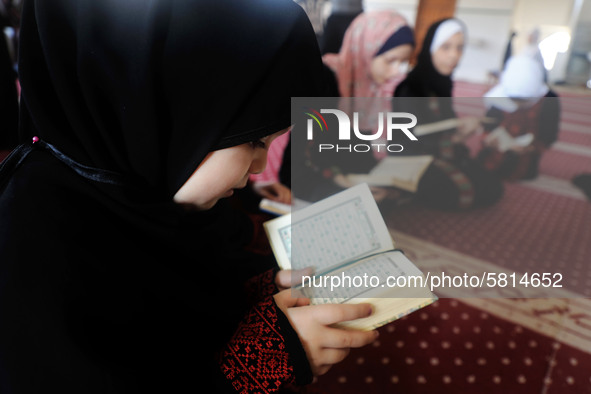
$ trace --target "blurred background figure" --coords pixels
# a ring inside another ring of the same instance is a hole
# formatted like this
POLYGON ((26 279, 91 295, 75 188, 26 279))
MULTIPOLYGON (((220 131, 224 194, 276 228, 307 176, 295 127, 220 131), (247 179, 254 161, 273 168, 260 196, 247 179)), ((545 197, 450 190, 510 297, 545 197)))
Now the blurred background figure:
POLYGON ((351 23, 357 16, 363 12, 363 0, 332 0, 330 14, 326 20, 323 32, 321 50, 322 54, 331 53, 338 53, 341 47, 344 35, 347 29, 351 23))
POLYGON ((540 63, 531 56, 524 54, 510 58, 501 76, 500 83, 485 94, 485 101, 488 108, 487 117, 495 120, 485 126, 486 132, 482 141, 483 147, 478 156, 479 161, 487 168, 506 180, 535 179, 538 175, 539 163, 542 155, 558 138, 560 119, 560 102, 557 95, 545 82, 545 72, 540 63))
POLYGON ((395 97, 451 97, 453 87, 452 76, 453 72, 460 62, 464 49, 466 37, 466 28, 460 20, 452 18, 439 21, 433 24, 428 31, 424 41, 415 66, 405 79, 396 89, 395 97))
POLYGON ((405 18, 393 10, 364 12, 356 18, 348 28, 339 52, 324 54, 323 59, 324 63, 333 71, 338 85, 338 96, 345 97, 391 97, 396 85, 405 75, 410 57, 414 48, 414 35, 405 18))
MULTIPOLYGON (((488 206, 498 201, 504 192, 499 179, 476 162, 470 155, 469 149, 464 144, 465 139, 480 128, 479 118, 461 118, 458 126, 429 135, 420 138, 419 144, 411 148, 414 154, 431 154, 435 159, 422 178, 415 198, 425 205, 435 209, 450 210, 466 209, 481 206, 488 206)), ((447 18, 431 25, 426 35, 415 66, 404 81, 399 84, 393 96, 406 99, 395 101, 396 109, 402 109, 402 105, 425 124, 458 118, 451 101, 453 86, 452 75, 462 57, 466 40, 466 28, 463 22, 455 18, 447 18)))
POLYGON ((530 57, 537 62, 542 70, 545 84, 548 80, 547 71, 544 65, 544 59, 541 51, 539 47, 540 41, 540 29, 536 27, 529 32, 527 43, 520 54, 524 56, 530 57))
POLYGON ((541 52, 539 48, 540 38, 540 32, 539 28, 533 28, 529 34, 527 44, 522 51, 522 55, 531 57, 533 59, 538 61, 543 68, 544 62, 541 52))
MULTIPOLYGON (((409 60, 415 48, 414 33, 403 16, 394 10, 376 10, 362 13, 352 22, 345 34, 339 53, 328 53, 323 56, 327 81, 331 81, 332 92, 326 96, 345 98, 339 103, 335 102, 335 106, 348 113, 357 112, 361 115, 358 126, 361 132, 373 134, 379 126, 373 114, 390 111, 389 101, 396 86, 406 75, 409 60), (363 98, 359 100, 347 100, 346 98, 363 98)), ((338 154, 310 152, 310 161, 318 174, 324 179, 322 195, 331 194, 349 186, 344 180, 343 174, 364 172, 375 166, 378 158, 376 152, 369 151, 361 153, 342 152, 338 154)))
MULTIPOLYGON (((338 97, 362 97, 367 100, 355 101, 355 108, 340 108, 346 111, 352 110, 364 113, 370 109, 374 114, 381 106, 384 111, 388 111, 390 107, 387 99, 391 98, 395 86, 405 75, 409 59, 414 49, 414 35, 405 18, 394 10, 363 12, 348 27, 338 53, 328 53, 323 56, 326 87, 325 97, 336 97, 334 107, 339 108, 338 97), (359 104, 365 108, 358 108, 359 104)), ((287 160, 291 145, 288 141, 283 154, 283 174, 297 175, 297 184, 320 185, 318 193, 313 195, 300 192, 298 198, 313 201, 341 190, 344 186, 334 182, 341 174, 350 172, 352 166, 358 171, 360 164, 364 168, 371 168, 377 162, 370 151, 365 154, 356 154, 354 160, 347 154, 318 154, 314 152, 287 160), (293 171, 287 166, 294 163, 298 170, 293 171)), ((363 120, 359 122, 362 131, 372 132, 372 125, 363 120)), ((263 174, 252 178, 277 179, 277 175, 263 174)), ((270 151, 268 156, 273 158, 274 152, 270 151)), ((269 163, 270 168, 280 168, 269 163)), ((281 184, 287 185, 287 181, 281 180, 281 184)), ((277 149, 282 145, 278 140, 277 149)), ((331 138, 326 135, 318 138, 331 138)))
POLYGON ((508 39, 503 60, 503 66, 502 68, 504 69, 508 60, 513 56, 513 41, 517 34, 515 31, 512 31, 508 39))

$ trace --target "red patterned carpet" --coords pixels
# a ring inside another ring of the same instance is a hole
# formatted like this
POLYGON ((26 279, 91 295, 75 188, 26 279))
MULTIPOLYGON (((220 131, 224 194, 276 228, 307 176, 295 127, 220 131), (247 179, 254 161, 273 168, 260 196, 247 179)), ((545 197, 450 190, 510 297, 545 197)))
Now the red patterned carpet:
POLYGON ((591 206, 589 202, 517 184, 507 184, 503 201, 489 209, 471 212, 452 213, 432 211, 418 206, 407 207, 391 215, 388 223, 391 228, 421 239, 517 272, 559 272, 563 274, 563 286, 569 290, 591 297, 591 270, 588 265, 591 254, 591 206))
POLYGON ((324 393, 469 393, 591 393, 591 355, 547 336, 452 299, 443 299, 429 307, 381 328, 379 340, 368 348, 353 350, 347 359, 319 378, 313 387, 324 393))
MULTIPOLYGON (((564 289, 570 292, 568 298, 529 299, 507 293, 504 298, 459 298, 442 298, 434 304, 381 328, 379 341, 373 346, 353 350, 347 359, 316 380, 310 391, 321 393, 404 393, 471 393, 572 394, 591 393, 591 221, 591 204, 571 182, 573 176, 591 170, 591 96, 560 90, 563 107, 559 140, 543 157, 540 167, 540 177, 534 181, 507 184, 504 198, 491 208, 466 213, 449 213, 434 211, 410 204, 385 215, 395 241, 419 267, 442 267, 451 270, 474 264, 495 269, 522 272, 559 272, 564 274, 564 289)), ((455 93, 457 97, 481 97, 490 87, 458 82, 455 93)), ((478 99, 459 99, 457 105, 458 115, 481 115, 483 106, 478 99)), ((468 142, 473 150, 477 148, 475 139, 468 142)))

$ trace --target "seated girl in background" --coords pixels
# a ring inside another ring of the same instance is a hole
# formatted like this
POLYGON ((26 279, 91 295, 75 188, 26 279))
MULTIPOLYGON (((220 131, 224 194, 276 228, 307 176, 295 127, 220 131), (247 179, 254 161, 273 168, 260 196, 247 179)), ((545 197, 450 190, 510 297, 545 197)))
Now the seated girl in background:
MULTIPOLYGON (((414 35, 405 18, 391 10, 365 12, 356 17, 347 30, 339 53, 328 53, 323 56, 324 72, 327 78, 326 97, 336 98, 328 108, 340 108, 348 112, 358 111, 363 114, 369 111, 373 113, 381 110, 389 111, 389 100, 397 83, 404 77, 409 60, 414 48, 414 35), (351 101, 345 98, 362 98, 364 99, 351 101), (352 101, 354 109, 348 106, 352 101)), ((371 153, 350 155, 345 152, 334 154, 309 150, 306 156, 292 156, 292 163, 299 167, 291 173, 298 177, 292 184, 301 185, 300 190, 293 190, 296 194, 300 193, 299 198, 314 201, 339 191, 348 186, 342 179, 342 174, 353 172, 363 172, 376 164, 377 160, 371 153)), ((326 143, 334 143, 333 135, 319 133, 315 142, 319 144, 326 139, 326 143)), ((360 123, 361 132, 372 133, 375 125, 360 123)), ((296 151, 303 151, 307 148, 302 144, 296 151)), ((301 143, 292 138, 292 143, 301 143)))
POLYGON ((414 36, 404 17, 394 11, 385 10, 365 12, 356 17, 347 30, 340 50, 337 54, 328 53, 323 56, 323 61, 334 74, 339 89, 331 96, 350 97, 391 97, 395 87, 404 76, 414 47, 414 36))
POLYGON ((545 70, 538 60, 526 55, 519 55, 509 59, 498 84, 485 94, 485 103, 488 108, 487 116, 495 121, 486 124, 482 142, 482 148, 477 157, 485 167, 507 181, 533 179, 538 176, 540 160, 543 154, 557 140, 560 121, 560 102, 558 96, 548 86, 545 81, 545 70))
POLYGON ((249 241, 249 224, 223 200, 245 185, 249 175, 264 170, 268 146, 290 127, 290 96, 317 96, 321 82, 321 59, 314 32, 304 11, 291 0, 227 0, 124 2, 116 0, 28 0, 24 3, 19 71, 22 85, 21 144, 0 167, 0 392, 7 393, 149 393, 278 391, 292 384, 305 384, 346 357, 350 348, 366 345, 376 339, 376 333, 336 329, 331 324, 370 315, 368 304, 308 306, 308 300, 290 298, 290 272, 271 270, 249 280, 254 257, 243 252, 249 241))
MULTIPOLYGON (((502 196, 503 190, 501 181, 487 171, 470 157, 468 149, 463 142, 470 135, 481 127, 477 118, 461 118, 459 126, 421 137, 417 143, 404 150, 408 154, 431 154, 435 159, 422 178, 415 198, 427 206, 439 209, 450 210, 465 209, 493 204, 502 196)), ((449 119, 457 118, 452 102, 453 79, 452 74, 458 65, 463 54, 466 37, 466 27, 459 19, 449 18, 435 23, 429 28, 422 45, 416 64, 404 81, 399 84, 394 93, 396 108, 415 114, 422 125, 449 119)))

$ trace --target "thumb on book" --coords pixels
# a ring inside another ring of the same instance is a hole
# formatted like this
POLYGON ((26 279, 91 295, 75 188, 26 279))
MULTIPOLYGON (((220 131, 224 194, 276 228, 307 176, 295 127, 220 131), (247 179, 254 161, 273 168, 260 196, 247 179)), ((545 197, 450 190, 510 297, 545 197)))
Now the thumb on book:
POLYGON ((290 288, 301 284, 304 277, 314 275, 314 267, 306 267, 306 268, 295 270, 281 270, 277 273, 276 278, 276 284, 280 290, 290 288))

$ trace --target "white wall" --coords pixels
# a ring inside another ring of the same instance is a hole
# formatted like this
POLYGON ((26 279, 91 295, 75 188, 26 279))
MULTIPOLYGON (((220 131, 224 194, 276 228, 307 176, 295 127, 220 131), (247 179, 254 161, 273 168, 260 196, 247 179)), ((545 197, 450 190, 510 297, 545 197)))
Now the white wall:
POLYGON ((591 0, 576 0, 574 3, 574 11, 571 26, 572 41, 568 52, 563 57, 562 67, 563 75, 560 75, 567 83, 584 86, 591 88, 591 0))
POLYGON ((418 4, 418 0, 364 0, 364 9, 367 10, 388 9, 392 9, 396 11, 405 17, 408 21, 410 25, 414 25, 418 4))
POLYGON ((512 23, 513 28, 518 34, 514 42, 516 51, 520 51, 527 43, 528 35, 534 28, 538 28, 540 35, 540 41, 557 32, 566 32, 571 33, 571 28, 573 8, 575 0, 517 0, 512 23))
POLYGON ((511 22, 515 0, 458 0, 455 15, 466 23, 468 31, 468 41, 462 61, 454 74, 454 79, 478 82, 488 82, 490 72, 499 72, 501 67, 511 29, 511 22))

